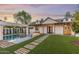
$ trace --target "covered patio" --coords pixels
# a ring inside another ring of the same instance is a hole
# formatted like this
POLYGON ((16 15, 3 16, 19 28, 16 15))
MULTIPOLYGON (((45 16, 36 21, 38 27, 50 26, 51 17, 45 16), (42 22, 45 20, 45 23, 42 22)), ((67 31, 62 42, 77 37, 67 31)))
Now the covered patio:
POLYGON ((13 23, 2 21, 0 21, 0 40, 11 41, 12 43, 15 39, 17 42, 17 38, 18 39, 22 41, 24 40, 20 38, 25 38, 30 39, 26 37, 28 37, 28 27, 27 29, 28 26, 24 24, 13 23))

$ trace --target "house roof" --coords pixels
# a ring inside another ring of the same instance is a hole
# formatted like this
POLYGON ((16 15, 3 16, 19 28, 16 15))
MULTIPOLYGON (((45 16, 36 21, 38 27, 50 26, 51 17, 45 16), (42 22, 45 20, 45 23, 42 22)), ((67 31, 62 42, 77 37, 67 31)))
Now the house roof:
POLYGON ((38 25, 42 24, 49 19, 58 23, 64 23, 63 20, 67 18, 54 19, 53 19, 49 17, 45 18, 47 19, 43 19, 39 21, 38 20, 34 22, 30 23, 30 25, 38 25))
POLYGON ((17 26, 24 27, 28 25, 23 24, 13 23, 2 21, 0 19, 0 26, 17 26))
POLYGON ((53 19, 49 17, 46 18, 46 19, 42 21, 42 23, 49 19, 54 21, 59 22, 58 20, 53 19))

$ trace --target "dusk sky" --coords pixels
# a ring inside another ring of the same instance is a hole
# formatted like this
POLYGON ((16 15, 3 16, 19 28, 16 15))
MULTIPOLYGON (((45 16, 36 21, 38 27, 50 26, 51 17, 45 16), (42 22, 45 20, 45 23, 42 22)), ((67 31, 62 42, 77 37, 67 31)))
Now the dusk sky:
POLYGON ((64 12, 70 11, 72 13, 75 11, 79 9, 79 5, 77 4, 35 4, 37 5, 33 4, 0 4, 0 11, 14 12, 16 12, 20 10, 24 10, 31 14, 33 18, 33 19, 37 19, 43 17, 44 15, 44 17, 56 15, 63 15, 66 13, 64 12))

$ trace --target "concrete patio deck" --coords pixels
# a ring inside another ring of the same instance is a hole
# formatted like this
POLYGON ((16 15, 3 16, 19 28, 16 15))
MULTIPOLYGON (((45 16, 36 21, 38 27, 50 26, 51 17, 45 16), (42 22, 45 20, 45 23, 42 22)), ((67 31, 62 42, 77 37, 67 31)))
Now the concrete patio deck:
POLYGON ((9 47, 13 45, 14 45, 16 44, 12 42, 8 42, 4 40, 0 40, 0 46, 1 48, 5 48, 9 47))

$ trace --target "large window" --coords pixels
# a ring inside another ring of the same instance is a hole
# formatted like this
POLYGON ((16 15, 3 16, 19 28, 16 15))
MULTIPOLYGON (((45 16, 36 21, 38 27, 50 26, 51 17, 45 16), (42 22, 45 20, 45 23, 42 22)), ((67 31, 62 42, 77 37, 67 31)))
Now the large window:
POLYGON ((7 17, 4 17, 4 20, 7 20, 7 17))
POLYGON ((38 30, 38 27, 35 27, 35 30, 38 30))

